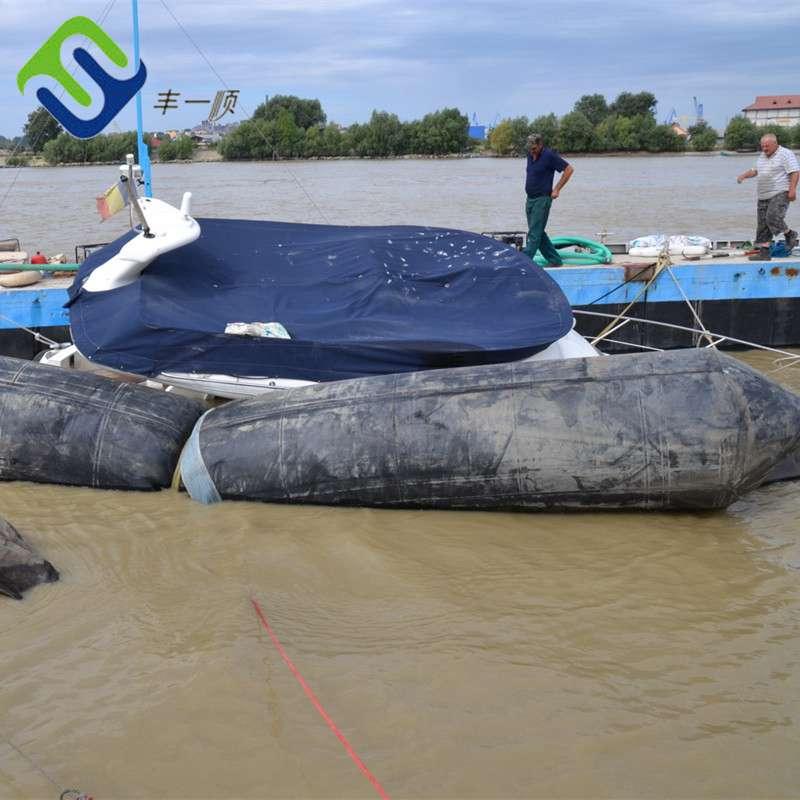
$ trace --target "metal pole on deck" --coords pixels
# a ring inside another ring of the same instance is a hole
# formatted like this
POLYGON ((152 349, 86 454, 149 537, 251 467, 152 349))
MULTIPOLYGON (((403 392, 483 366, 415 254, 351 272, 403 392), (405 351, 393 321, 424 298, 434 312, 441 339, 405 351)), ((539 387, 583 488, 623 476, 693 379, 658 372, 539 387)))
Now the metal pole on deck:
MULTIPOLYGON (((138 159, 141 167, 144 181, 144 193, 146 197, 152 197, 151 172, 151 167, 147 148, 143 137, 142 90, 140 89, 136 96, 137 128, 138 159)), ((134 58, 136 71, 140 66, 139 30, 138 11, 138 0, 132 0, 133 32, 134 58)))

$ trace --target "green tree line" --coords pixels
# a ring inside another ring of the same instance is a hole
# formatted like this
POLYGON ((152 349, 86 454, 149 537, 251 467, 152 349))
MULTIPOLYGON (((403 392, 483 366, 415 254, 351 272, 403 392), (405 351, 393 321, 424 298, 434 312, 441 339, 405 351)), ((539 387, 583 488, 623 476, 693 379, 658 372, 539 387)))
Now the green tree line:
POLYGON ((41 152, 46 161, 51 164, 76 163, 123 162, 127 153, 137 153, 137 136, 135 132, 130 132, 100 135, 87 139, 78 139, 65 132, 60 134, 46 143, 41 152))
MULTIPOLYGON (((49 164, 123 162, 127 154, 138 152, 137 135, 135 131, 99 135, 89 139, 78 139, 65 132, 47 111, 40 107, 29 114, 22 137, 13 140, 16 153, 5 161, 10 166, 29 164, 26 151, 41 155, 49 164)), ((153 136, 145 133, 144 141, 160 161, 191 158, 196 145, 189 136, 182 136, 173 141, 164 140, 158 149, 152 147, 153 136)), ((5 141, 0 136, 0 146, 5 141)))
POLYGON ((779 144, 786 147, 800 148, 800 124, 790 127, 782 126, 775 124, 770 124, 763 126, 757 126, 750 120, 741 116, 736 116, 731 119, 726 128, 724 135, 724 147, 733 150, 758 150, 760 139, 765 133, 772 133, 776 135, 779 144))
MULTIPOLYGON (((406 155, 448 155, 482 147, 502 156, 524 155, 528 134, 539 132, 547 143, 565 153, 598 152, 680 152, 684 150, 706 151, 715 148, 719 136, 704 120, 689 128, 689 138, 677 135, 670 125, 658 124, 655 117, 656 98, 651 92, 623 92, 610 104, 602 94, 583 95, 562 118, 550 113, 530 119, 524 116, 504 119, 491 130, 487 143, 468 139, 468 118, 455 108, 447 108, 425 115, 422 119, 404 122, 391 112, 374 110, 368 122, 344 128, 328 120, 319 100, 278 94, 259 106, 251 117, 220 141, 218 148, 224 159, 256 159, 334 157, 388 157, 406 155)), ((124 161, 125 154, 137 151, 135 132, 102 135, 83 141, 68 135, 43 107, 30 113, 22 136, 10 140, 0 136, 0 147, 16 150, 8 165, 27 163, 26 150, 42 155, 50 164, 124 161)), ((724 147, 734 150, 757 150, 761 135, 774 132, 780 144, 800 148, 800 124, 790 128, 776 125, 759 126, 742 116, 732 117, 724 133, 724 147)), ((154 154, 161 161, 191 158, 196 144, 186 135, 173 141, 165 140, 154 154)), ((145 135, 148 146, 152 137, 145 135)))
MULTIPOLYGON (((46 143, 41 154, 49 164, 87 163, 123 163, 128 153, 136 154, 138 150, 137 135, 135 131, 129 132, 99 135, 85 140, 75 138, 69 134, 63 133, 46 143)), ((152 155, 162 162, 184 159, 191 159, 196 145, 189 136, 181 136, 173 141, 164 140, 157 149, 152 147, 152 136, 145 134, 144 139, 152 155)))
POLYGON ((163 140, 156 151, 159 162, 165 162, 177 160, 190 160, 192 157, 197 144, 188 136, 182 135, 173 140, 167 139, 163 140))
POLYGON ((521 155, 525 153, 527 137, 534 132, 542 134, 546 143, 565 153, 612 152, 681 152, 689 148, 700 151, 713 149, 717 140, 717 132, 703 121, 689 129, 689 138, 679 135, 669 124, 658 124, 655 117, 656 97, 650 92, 623 92, 610 104, 602 94, 583 95, 574 105, 572 111, 559 118, 554 114, 541 115, 531 120, 524 116, 502 120, 489 134, 489 147, 498 155, 521 155))
POLYGON ((393 113, 375 110, 366 124, 354 124, 346 128, 328 121, 319 100, 277 95, 257 107, 251 119, 242 123, 221 141, 218 148, 224 159, 275 159, 347 156, 362 157, 386 157, 406 155, 444 155, 464 152, 470 146, 468 118, 456 108, 446 108, 426 115, 420 120, 403 122, 393 113))
POLYGON ((20 136, 11 139, 4 136, 0 136, 0 149, 5 150, 13 150, 17 148, 22 149, 25 145, 24 138, 20 136))

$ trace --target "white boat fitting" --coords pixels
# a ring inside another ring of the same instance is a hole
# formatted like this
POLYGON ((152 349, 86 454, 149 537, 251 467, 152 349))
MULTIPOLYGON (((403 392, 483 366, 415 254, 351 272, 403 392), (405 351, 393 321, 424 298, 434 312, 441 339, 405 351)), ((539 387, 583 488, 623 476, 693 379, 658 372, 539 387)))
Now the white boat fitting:
POLYGON ((177 249, 198 239, 201 232, 200 226, 190 213, 191 193, 185 192, 179 209, 157 198, 143 198, 137 201, 146 222, 146 228, 139 233, 104 264, 91 273, 82 288, 89 292, 104 292, 130 284, 159 256, 177 249))

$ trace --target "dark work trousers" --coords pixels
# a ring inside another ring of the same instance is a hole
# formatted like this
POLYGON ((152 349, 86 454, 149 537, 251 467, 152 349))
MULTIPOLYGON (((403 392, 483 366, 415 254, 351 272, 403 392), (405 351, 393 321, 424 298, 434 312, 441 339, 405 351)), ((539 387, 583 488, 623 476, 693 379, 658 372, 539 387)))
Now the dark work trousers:
POLYGON ((789 229, 784 219, 789 205, 788 192, 782 192, 768 199, 758 200, 757 207, 757 228, 755 244, 768 244, 772 242, 773 237, 783 233, 789 229))
POLYGON ((526 214, 528 225, 527 243, 524 251, 532 260, 536 254, 537 250, 541 252, 542 256, 549 265, 560 265, 564 262, 545 231, 553 198, 546 196, 528 198, 526 202, 526 214))

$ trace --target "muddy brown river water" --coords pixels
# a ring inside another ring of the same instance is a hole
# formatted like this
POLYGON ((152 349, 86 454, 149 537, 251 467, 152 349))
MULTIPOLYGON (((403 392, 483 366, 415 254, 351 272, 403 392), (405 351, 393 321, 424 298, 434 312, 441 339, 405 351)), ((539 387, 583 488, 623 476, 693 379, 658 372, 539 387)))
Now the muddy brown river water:
MULTIPOLYGON (((256 618, 250 599, 257 599, 286 652, 366 765, 392 797, 797 797, 800 783, 800 505, 797 482, 759 489, 724 512, 693 514, 528 514, 377 511, 230 503, 205 508, 174 492, 141 494, 18 484, 0 484, 0 509, 60 569, 62 582, 37 588, 22 602, 0 602, 0 798, 55 798, 69 786, 102 798, 200 798, 369 797, 378 795, 319 715, 256 618)), ((800 391, 800 372, 780 374, 800 391)), ((748 357, 764 370, 773 366, 764 356, 748 357)))
MULTIPOLYGON (((230 503, 205 508, 172 491, 144 495, 24 484, 0 484, 0 509, 61 572, 62 581, 33 590, 23 602, 0 601, 0 798, 55 798, 71 787, 97 798, 363 798, 379 796, 322 719, 255 615, 251 600, 256 598, 285 651, 370 771, 393 798, 797 798, 800 792, 800 482, 759 489, 724 512, 689 514, 526 514, 386 511, 230 503)), ((519 177, 506 162, 453 162, 461 177, 453 184, 451 162, 413 162, 414 180, 394 165, 369 162, 348 180, 344 163, 292 166, 331 222, 426 222, 482 229, 520 224, 519 177), (356 181, 361 195, 337 204, 331 199, 356 181)), ((313 217, 299 184, 272 165, 162 167, 163 180, 196 191, 199 215, 313 217), (204 197, 193 176, 225 176, 223 200, 204 197), (263 179, 260 196, 246 193, 253 176, 263 179)), ((572 199, 555 213, 556 232, 593 234, 604 221, 615 232, 650 233, 674 208, 632 221, 620 212, 628 186, 680 206, 678 194, 633 181, 637 170, 652 170, 659 159, 607 159, 606 176, 628 169, 628 184, 615 184, 617 209, 604 209, 580 181, 594 168, 586 158, 569 188, 572 199), (569 225, 566 211, 583 203, 579 224, 569 225)), ((60 248, 98 232, 77 225, 78 210, 51 211, 71 235, 62 245, 44 216, 5 207, 3 224, 60 248)), ((730 194, 710 200, 716 235, 735 236, 750 219, 750 199, 732 185, 730 194), (735 203, 742 220, 724 214, 735 203)), ((83 188, 107 183, 107 168, 35 171, 42 199, 48 174, 76 175, 83 188)), ((698 160, 727 181, 741 167, 721 158, 698 160)), ((765 372, 774 368, 770 357, 751 353, 744 358, 765 372)), ((800 392, 800 367, 776 376, 800 392)), ((695 213, 691 232, 707 232, 695 213)))

